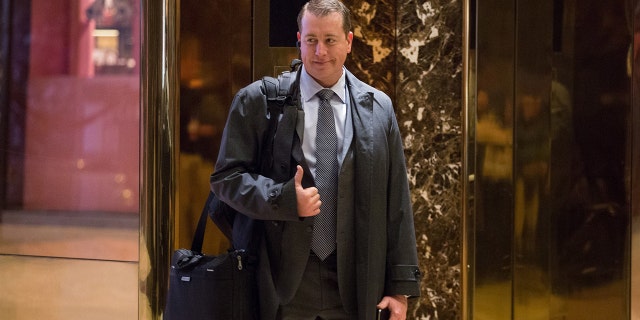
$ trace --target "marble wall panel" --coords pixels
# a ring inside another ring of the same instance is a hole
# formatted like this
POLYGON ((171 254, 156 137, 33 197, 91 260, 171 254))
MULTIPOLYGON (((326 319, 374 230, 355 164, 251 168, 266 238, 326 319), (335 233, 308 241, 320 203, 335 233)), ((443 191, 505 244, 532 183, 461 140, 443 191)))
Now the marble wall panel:
POLYGON ((409 319, 459 319, 461 315, 461 267, 462 157, 462 112, 461 108, 462 68, 462 0, 378 0, 346 0, 346 4, 351 8, 354 19, 354 42, 351 57, 347 62, 347 67, 360 78, 388 93, 394 101, 398 121, 403 134, 415 217, 421 269, 423 273, 421 298, 410 301, 409 319))
POLYGON ((372 1, 352 0, 345 2, 352 12, 354 40, 350 57, 346 63, 349 70, 362 80, 387 93, 395 101, 396 48, 395 27, 396 23, 395 6, 395 0, 384 0, 372 1))

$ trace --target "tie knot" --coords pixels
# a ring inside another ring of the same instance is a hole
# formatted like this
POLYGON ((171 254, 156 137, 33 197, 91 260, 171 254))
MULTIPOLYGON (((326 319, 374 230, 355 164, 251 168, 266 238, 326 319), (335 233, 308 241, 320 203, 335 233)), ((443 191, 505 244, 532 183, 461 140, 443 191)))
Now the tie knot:
POLYGON ((334 91, 333 91, 330 89, 323 89, 317 92, 319 93, 315 94, 322 100, 328 100, 334 95, 334 91))

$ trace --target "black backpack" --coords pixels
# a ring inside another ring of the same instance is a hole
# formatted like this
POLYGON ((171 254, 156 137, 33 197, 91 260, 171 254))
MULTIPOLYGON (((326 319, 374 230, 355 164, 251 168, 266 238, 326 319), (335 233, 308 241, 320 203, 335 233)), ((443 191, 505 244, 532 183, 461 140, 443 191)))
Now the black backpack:
MULTIPOLYGON (((298 69, 301 64, 300 60, 294 59, 291 63, 291 70, 282 72, 277 78, 267 76, 263 77, 261 89, 267 100, 269 127, 263 142, 264 146, 260 161, 260 174, 266 175, 277 181, 283 181, 289 178, 291 172, 285 171, 290 169, 291 152, 296 123, 295 118, 291 113, 298 112, 298 95, 299 86, 297 80, 298 69)), ((210 192, 204 207, 215 224, 232 243, 233 249, 245 249, 255 254, 262 232, 262 222, 248 217, 238 212, 220 200, 214 193, 210 192)))

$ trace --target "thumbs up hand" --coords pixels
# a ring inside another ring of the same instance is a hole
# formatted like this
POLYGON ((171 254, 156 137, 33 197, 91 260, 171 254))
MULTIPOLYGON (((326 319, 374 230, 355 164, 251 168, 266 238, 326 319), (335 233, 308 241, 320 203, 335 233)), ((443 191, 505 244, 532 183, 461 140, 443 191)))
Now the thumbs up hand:
POLYGON ((294 177, 294 183, 296 194, 298 214, 299 217, 308 217, 317 215, 320 211, 320 204, 321 206, 320 196, 316 187, 304 188, 301 183, 304 172, 301 166, 298 164, 296 173, 294 177))

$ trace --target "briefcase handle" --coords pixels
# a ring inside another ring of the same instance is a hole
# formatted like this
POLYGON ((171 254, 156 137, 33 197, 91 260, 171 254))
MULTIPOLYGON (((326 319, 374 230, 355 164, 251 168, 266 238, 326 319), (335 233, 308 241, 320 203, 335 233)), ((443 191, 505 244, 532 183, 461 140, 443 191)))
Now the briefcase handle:
POLYGON ((204 238, 204 233, 206 228, 206 224, 208 215, 208 208, 210 203, 215 196, 211 191, 208 197, 202 210, 201 215, 199 219, 191 246, 191 250, 195 252, 202 253, 202 249, 204 238))

